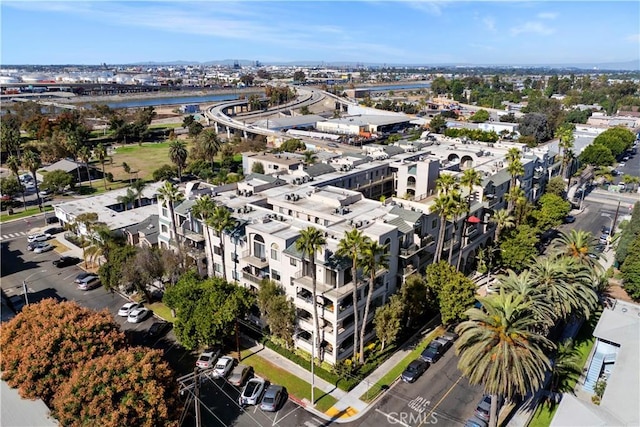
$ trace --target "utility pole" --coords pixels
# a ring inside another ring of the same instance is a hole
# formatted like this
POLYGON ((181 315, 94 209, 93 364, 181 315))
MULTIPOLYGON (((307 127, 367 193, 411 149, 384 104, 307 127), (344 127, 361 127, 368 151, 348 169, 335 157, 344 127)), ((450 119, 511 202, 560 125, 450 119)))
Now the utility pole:
POLYGON ((619 199, 613 222, 611 228, 610 232, 610 236, 613 235, 614 231, 615 226, 616 228, 616 222, 619 214, 620 204, 621 206, 621 202, 619 199))
POLYGON ((201 427, 201 418, 200 395, 200 370, 197 366, 194 371, 195 380, 194 387, 194 392, 195 398, 194 402, 195 408, 195 427, 201 427))
POLYGON ((27 284, 26 280, 23 280, 23 290, 25 302, 25 305, 29 305, 28 297, 28 293, 27 284))
POLYGON ((316 344, 315 339, 316 339, 315 334, 315 322, 317 322, 317 319, 314 319, 314 327, 312 333, 312 338, 311 361, 311 373, 312 377, 311 384, 311 402, 313 406, 315 403, 314 393, 315 379, 314 369, 315 361, 314 362, 315 354, 315 348, 316 344))

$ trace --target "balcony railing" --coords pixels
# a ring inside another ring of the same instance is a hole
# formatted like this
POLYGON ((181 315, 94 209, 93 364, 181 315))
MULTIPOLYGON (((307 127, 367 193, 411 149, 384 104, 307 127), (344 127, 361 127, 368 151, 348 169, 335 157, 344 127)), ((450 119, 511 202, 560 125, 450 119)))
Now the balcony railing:
POLYGON ((251 250, 246 250, 242 252, 242 259, 246 260, 250 264, 255 266, 259 268, 263 268, 269 265, 268 259, 266 258, 266 254, 258 254, 258 256, 251 253, 251 250))
POLYGON ((267 279, 268 281, 270 275, 266 274, 259 276, 257 276, 245 270, 242 270, 242 274, 243 278, 251 282, 256 284, 260 284, 263 280, 267 279))

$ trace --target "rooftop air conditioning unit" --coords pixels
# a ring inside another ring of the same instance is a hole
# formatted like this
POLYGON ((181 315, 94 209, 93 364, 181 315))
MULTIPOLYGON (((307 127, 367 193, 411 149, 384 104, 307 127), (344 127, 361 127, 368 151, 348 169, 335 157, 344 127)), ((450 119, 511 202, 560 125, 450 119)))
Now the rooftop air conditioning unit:
POLYGON ((291 200, 291 196, 288 194, 285 195, 285 200, 291 200))

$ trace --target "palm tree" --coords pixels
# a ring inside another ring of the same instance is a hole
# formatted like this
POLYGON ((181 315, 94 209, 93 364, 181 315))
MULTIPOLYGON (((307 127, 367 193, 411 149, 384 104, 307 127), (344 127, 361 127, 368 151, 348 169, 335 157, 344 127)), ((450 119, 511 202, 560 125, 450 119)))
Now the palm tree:
POLYGON ((445 194, 440 194, 434 201, 431 211, 439 215, 439 225, 437 242, 436 246, 434 263, 440 261, 444 246, 444 242, 446 231, 447 220, 450 216, 452 210, 452 206, 454 203, 451 197, 445 194))
POLYGON ((472 308, 465 312, 469 319, 461 323, 455 330, 461 336, 456 343, 456 353, 460 356, 458 367, 472 385, 483 384, 485 393, 492 396, 490 423, 492 427, 497 426, 497 401, 499 395, 511 400, 517 396, 523 396, 543 386, 546 372, 552 367, 545 353, 546 349, 553 348, 553 344, 547 338, 532 331, 536 321, 530 314, 530 302, 525 302, 523 296, 509 293, 501 293, 478 298, 484 309, 472 308))
POLYGON ((522 296, 525 303, 530 303, 531 314, 537 322, 536 330, 543 329, 552 326, 557 316, 552 303, 536 281, 536 279, 529 270, 523 270, 520 274, 516 274, 513 270, 509 269, 506 275, 498 275, 495 287, 498 291, 522 296))
POLYGON ((220 149, 222 144, 214 130, 204 131, 200 136, 201 146, 203 155, 210 161, 212 173, 215 171, 215 158, 220 149))
MULTIPOLYGON (((516 181, 517 177, 524 174, 524 167, 520 159, 521 159, 522 154, 519 148, 514 147, 509 149, 507 154, 506 159, 508 163, 507 170, 511 177, 509 191, 513 191, 516 187, 516 181)), ((509 200, 507 209, 510 213, 513 209, 514 205, 514 200, 509 200)))
POLYGON ((90 187, 92 187, 92 182, 91 175, 90 173, 88 164, 91 158, 91 152, 88 146, 84 145, 86 146, 81 147, 81 148, 78 153, 78 157, 84 164, 87 174, 87 179, 88 177, 90 187))
POLYGON ((105 164, 107 156, 107 152, 106 149, 103 144, 98 144, 94 150, 94 153, 97 158, 101 164, 102 166, 102 173, 103 177, 104 189, 106 190, 107 186, 106 181, 105 164))
POLYGON ((502 209, 495 212, 493 217, 491 217, 490 221, 496 224, 495 228, 494 239, 494 243, 497 243, 501 234, 504 229, 511 228, 515 225, 514 218, 507 209, 502 209))
POLYGON ((117 197, 117 201, 123 204, 124 205, 124 209, 125 211, 129 209, 129 205, 134 204, 137 198, 136 194, 131 188, 127 188, 127 190, 125 194, 117 197))
POLYGON ((454 175, 448 174, 441 174, 436 181, 436 188, 438 193, 446 195, 453 191, 458 189, 459 185, 454 175))
POLYGON ((551 371, 550 391, 554 392, 567 393, 572 393, 575 384, 582 373, 582 362, 580 352, 578 348, 574 346, 573 340, 570 338, 558 344, 551 371))
POLYGON ((20 161, 14 155, 10 155, 7 159, 6 163, 8 167, 11 171, 20 185, 23 203, 24 211, 27 207, 25 196, 25 188, 19 178, 20 161))
POLYGON ((142 207, 142 201, 143 191, 146 186, 145 180, 137 179, 129 186, 136 192, 136 194, 138 201, 138 207, 142 207))
POLYGON ((572 152, 574 145, 575 138, 573 132, 573 125, 569 124, 566 124, 559 126, 554 136, 559 139, 559 148, 562 149, 562 161, 560 173, 560 176, 564 179, 569 165, 572 159, 572 152))
MULTIPOLYGON (((211 236, 210 238, 209 228, 206 223, 207 219, 211 217, 216 205, 212 198, 208 195, 204 195, 196 200, 191 210, 192 215, 201 220, 203 226, 206 246, 210 253, 211 259, 213 259, 213 249, 211 246, 211 236)), ((213 277, 214 273, 213 263, 207 263, 209 277, 213 277)))
POLYGON ((594 258, 598 259, 598 255, 595 251, 595 240, 589 232, 582 230, 577 230, 573 229, 568 233, 562 232, 558 238, 554 240, 552 248, 557 256, 567 256, 573 258, 579 263, 586 266, 593 267, 595 266, 594 258))
POLYGON ((371 240, 363 247, 362 258, 363 273, 369 275, 369 279, 368 290, 364 313, 360 333, 360 348, 359 361, 362 365, 364 362, 364 340, 372 296, 375 288, 375 279, 380 269, 388 269, 389 263, 388 259, 389 257, 387 245, 382 245, 375 241, 371 240))
POLYGON ((358 353, 358 301, 357 297, 358 291, 358 283, 357 270, 361 260, 361 256, 365 247, 370 239, 355 228, 350 231, 345 233, 344 237, 339 242, 336 254, 340 256, 350 257, 352 260, 352 266, 351 271, 354 284, 352 294, 354 322, 353 347, 353 359, 355 360, 358 353))
MULTIPOLYGON (((452 266, 452 257, 454 245, 456 238, 456 233, 458 221, 458 218, 466 212, 467 210, 466 204, 461 200, 460 194, 456 190, 456 192, 450 194, 449 196, 451 201, 449 205, 448 216, 451 220, 453 225, 453 229, 451 234, 448 255, 448 263, 452 266)), ((460 246, 459 251, 462 252, 462 236, 460 236, 460 246)))
POLYGON ((467 226, 467 221, 469 218, 471 213, 472 197, 473 187, 481 184, 483 175, 479 172, 472 168, 465 170, 460 180, 460 184, 467 187, 468 191, 467 200, 467 208, 466 217, 461 228, 460 241, 460 248, 458 253, 457 268, 459 270, 461 265, 463 244, 464 244, 463 239, 465 238, 467 226))
POLYGON ((171 162, 177 166, 178 170, 178 177, 181 182, 182 179, 182 170, 186 165, 186 161, 188 156, 188 152, 185 143, 176 139, 170 142, 169 149, 169 155, 171 162))
POLYGON ((317 276, 315 260, 316 253, 327 244, 323 233, 318 229, 314 227, 308 227, 300 231, 300 237, 295 241, 296 249, 303 254, 303 263, 306 256, 309 260, 309 267, 312 279, 312 293, 313 315, 314 328, 315 338, 312 344, 316 350, 315 352, 320 360, 319 344, 320 340, 317 301, 317 276))
POLYGON ((223 206, 216 206, 210 216, 206 221, 206 225, 214 229, 220 241, 220 247, 222 262, 223 277, 225 281, 227 280, 225 260, 224 242, 223 233, 232 230, 236 224, 236 220, 231 215, 229 210, 223 206))
POLYGON ((173 238, 179 244, 178 238, 176 220, 175 222, 174 207, 175 203, 180 201, 184 199, 183 193, 175 186, 170 182, 166 181, 164 185, 158 191, 158 198, 165 203, 169 211, 169 215, 170 215, 173 234, 173 238))
POLYGON ((132 182, 131 172, 132 173, 131 167, 125 162, 123 162, 122 165, 123 170, 128 174, 129 178, 130 186, 132 182))
POLYGON ((307 150, 302 153, 304 157, 304 161, 305 165, 310 165, 315 163, 317 159, 317 156, 314 151, 307 150))
POLYGON ((83 259, 85 264, 85 268, 88 268, 87 263, 87 244, 88 236, 91 236, 93 226, 98 220, 98 214, 95 212, 87 212, 80 214, 76 217, 73 225, 75 226, 75 233, 80 239, 82 245, 83 255, 83 259), (85 233, 81 233, 80 226, 84 226, 85 233))
POLYGON ((29 150, 25 150, 22 157, 22 163, 25 168, 31 172, 35 187, 35 191, 37 196, 38 206, 41 211, 42 209, 42 202, 40 196, 38 187, 38 183, 36 173, 38 169, 42 166, 40 155, 34 151, 29 150))

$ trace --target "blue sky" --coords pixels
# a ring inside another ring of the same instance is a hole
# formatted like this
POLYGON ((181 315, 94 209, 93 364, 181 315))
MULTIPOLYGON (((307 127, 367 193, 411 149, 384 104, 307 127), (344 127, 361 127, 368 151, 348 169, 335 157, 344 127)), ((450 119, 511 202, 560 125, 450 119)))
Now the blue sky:
POLYGON ((298 61, 397 64, 509 64, 520 65, 617 62, 635 60, 640 57, 640 1, 456 1, 452 0, 424 1, 204 1, 196 2, 174 1, 55 1, 39 2, 27 0, 13 1, 1 0, 1 64, 118 64, 148 61, 161 62, 179 60, 202 62, 227 59, 258 60, 264 63, 298 61))

